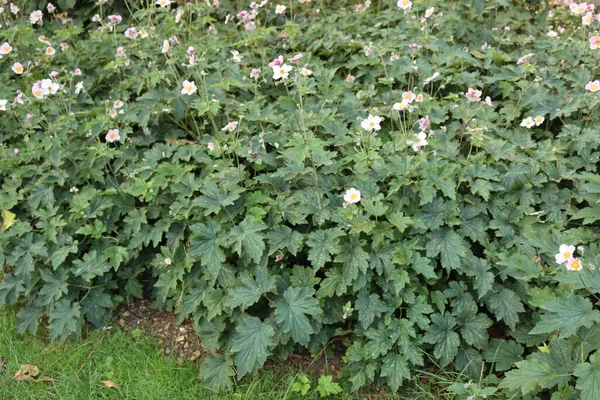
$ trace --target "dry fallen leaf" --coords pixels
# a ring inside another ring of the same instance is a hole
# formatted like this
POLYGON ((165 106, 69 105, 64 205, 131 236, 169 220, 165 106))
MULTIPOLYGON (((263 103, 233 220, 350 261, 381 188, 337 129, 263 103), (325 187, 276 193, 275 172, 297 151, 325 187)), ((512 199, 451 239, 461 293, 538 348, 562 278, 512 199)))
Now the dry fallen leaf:
POLYGON ((119 389, 120 388, 119 385, 114 382, 110 380, 105 380, 100 382, 106 386, 106 387, 111 388, 115 388, 119 389))
POLYGON ((1 231, 4 231, 11 227, 15 222, 16 215, 10 211, 6 210, 7 211, 3 211, 1 215, 3 220, 1 231))
POLYGON ((21 365, 20 369, 17 371, 13 378, 14 381, 34 381, 35 379, 34 378, 39 374, 39 370, 37 366, 31 365, 21 365))
POLYGON ((36 378, 39 373, 38 367, 33 365, 21 365, 20 369, 16 373, 13 378, 13 380, 18 381, 28 381, 37 382, 50 381, 54 382, 56 380, 48 376, 43 376, 37 379, 36 378))

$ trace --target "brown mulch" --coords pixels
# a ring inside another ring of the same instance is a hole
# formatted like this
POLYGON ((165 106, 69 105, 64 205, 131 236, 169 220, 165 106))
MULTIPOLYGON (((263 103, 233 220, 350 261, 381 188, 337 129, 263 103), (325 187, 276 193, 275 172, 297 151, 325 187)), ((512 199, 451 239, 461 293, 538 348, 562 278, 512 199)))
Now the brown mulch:
MULTIPOLYGON (((184 358, 190 361, 199 360, 211 354, 203 348, 199 337, 193 329, 193 323, 189 318, 179 325, 175 313, 167 311, 152 309, 149 300, 138 300, 127 304, 121 304, 116 311, 116 320, 119 327, 128 332, 138 329, 145 335, 156 337, 160 343, 162 351, 166 354, 184 358)), ((268 362, 264 367, 279 370, 285 369, 296 372, 302 371, 317 378, 323 374, 338 375, 343 365, 340 353, 328 358, 322 355, 316 359, 309 354, 292 354, 284 363, 268 362)))
POLYGON ((158 340, 164 353, 168 355, 173 354, 191 361, 195 361, 206 354, 198 336, 193 328, 193 322, 188 319, 179 324, 174 313, 161 310, 152 309, 149 302, 145 300, 141 300, 126 304, 121 304, 116 312, 117 323, 120 328, 128 332, 139 328, 144 334, 156 337, 158 340))

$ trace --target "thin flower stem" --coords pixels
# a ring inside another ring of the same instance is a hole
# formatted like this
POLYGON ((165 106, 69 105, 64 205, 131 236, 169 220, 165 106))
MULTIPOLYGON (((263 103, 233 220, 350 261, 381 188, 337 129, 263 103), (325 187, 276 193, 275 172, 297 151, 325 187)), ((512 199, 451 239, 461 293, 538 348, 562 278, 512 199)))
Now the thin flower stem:
POLYGON ((584 287, 598 302, 600 302, 600 298, 593 293, 588 287, 585 283, 582 277, 581 278, 581 274, 578 273, 578 276, 584 287))

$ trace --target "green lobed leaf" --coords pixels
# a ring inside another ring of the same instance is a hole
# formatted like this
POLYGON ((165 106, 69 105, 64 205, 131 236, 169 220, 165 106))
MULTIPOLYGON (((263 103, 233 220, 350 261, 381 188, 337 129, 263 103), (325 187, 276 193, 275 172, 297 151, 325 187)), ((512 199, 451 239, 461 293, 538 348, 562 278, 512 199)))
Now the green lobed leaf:
POLYGON ((589 328, 592 324, 600 322, 600 312, 594 309, 590 300, 573 294, 569 294, 564 298, 555 298, 540 307, 547 311, 536 325, 530 332, 530 334, 552 333, 550 332, 560 331, 559 338, 566 338, 577 333, 580 327, 584 326, 589 328))
POLYGON ((236 327, 233 337, 231 350, 235 355, 235 362, 237 366, 237 376, 239 380, 248 373, 252 372, 257 368, 262 366, 270 353, 269 347, 274 345, 273 338, 275 334, 273 327, 270 324, 262 322, 258 317, 248 317, 236 327))
POLYGON ((574 374, 577 378, 576 388, 581 391, 581 400, 594 400, 600 398, 600 353, 596 352, 589 357, 589 362, 581 363, 575 368, 574 374))
POLYGON ((294 231, 287 226, 277 226, 270 232, 266 236, 269 242, 270 249, 268 254, 272 254, 281 249, 287 248, 290 253, 295 256, 299 250, 303 248, 303 237, 301 233, 294 231))
POLYGON ((72 264, 76 267, 72 271, 75 276, 80 276, 84 281, 89 282, 94 278, 102 275, 110 269, 110 265, 100 258, 94 249, 88 253, 84 255, 82 260, 74 260, 72 264))
POLYGON ((77 303, 71 303, 68 299, 63 299, 58 301, 48 315, 49 319, 50 337, 52 341, 58 339, 62 344, 70 335, 79 335, 81 324, 81 316, 80 312, 81 306, 77 303))
POLYGON ((200 256, 200 261, 202 265, 206 267, 213 281, 217 279, 221 267, 225 260, 225 255, 221 247, 221 240, 216 236, 221 227, 212 220, 209 220, 206 225, 202 224, 196 224, 189 226, 193 234, 190 239, 190 245, 188 251, 188 255, 192 257, 200 256))
POLYGON ((388 377, 388 383, 393 392, 397 392, 398 388, 402 385, 403 381, 410 379, 411 376, 409 367, 404 357, 396 353, 391 353, 383 357, 381 369, 381 377, 388 377))
POLYGON ((333 382, 333 377, 330 375, 321 375, 318 380, 316 389, 320 397, 322 398, 338 394, 342 392, 342 388, 340 386, 337 382, 333 382))
POLYGON ((246 262, 252 261, 257 264, 260 263, 265 247, 263 236, 260 232, 268 228, 262 222, 258 221, 251 217, 246 217, 243 221, 232 229, 228 235, 228 244, 233 244, 234 251, 246 262))
POLYGON ((525 310, 520 300, 512 290, 505 288, 500 291, 500 292, 489 295, 487 301, 491 309, 499 320, 504 320, 507 325, 512 329, 515 329, 516 325, 519 321, 519 313, 525 311, 525 310))
POLYGON ((435 344, 434 349, 434 356, 440 360, 440 366, 443 367, 449 364, 454 358, 458 352, 458 348, 460 343, 460 338, 458 334, 453 331, 457 324, 455 318, 450 313, 446 312, 444 315, 438 314, 431 315, 431 324, 424 337, 423 336, 423 341, 427 343, 435 344))
POLYGON ((441 254, 441 265, 448 270, 459 268, 460 264, 461 258, 466 255, 466 248, 464 247, 463 238, 453 230, 449 228, 444 228, 433 231, 428 235, 429 241, 427 245, 427 257, 435 257, 441 254))
POLYGON ((318 300, 314 298, 315 290, 307 288, 296 288, 290 287, 283 293, 283 301, 279 302, 275 310, 275 317, 277 322, 282 325, 282 331, 286 333, 291 332, 292 338, 297 342, 303 345, 308 345, 310 337, 314 332, 307 315, 315 317, 321 315, 323 311, 319 306, 318 300))
POLYGON ((36 334, 38 328, 38 324, 40 319, 44 314, 43 309, 34 305, 30 305, 25 307, 24 307, 18 312, 17 317, 17 321, 16 326, 17 332, 22 334, 29 330, 32 334, 36 334))
POLYGON ((205 358, 199 373, 200 378, 204 380, 205 386, 216 392, 227 391, 231 390, 233 383, 231 378, 236 375, 233 366, 233 362, 230 357, 225 357, 219 354, 215 354, 205 358))
POLYGON ((242 311, 259 301, 259 300, 264 293, 274 292, 276 280, 274 276, 270 276, 266 268, 257 268, 254 279, 249 273, 241 273, 240 280, 241 285, 232 287, 229 291, 225 303, 226 306, 231 308, 240 307, 242 311))
POLYGON ((311 261, 314 269, 319 269, 323 267, 325 263, 331 261, 331 256, 340 253, 339 240, 340 232, 336 229, 330 229, 326 230, 318 230, 308 235, 307 245, 311 248, 308 252, 308 260, 311 261))
POLYGON ((492 339, 488 347, 484 350, 483 355, 484 359, 489 363, 495 363, 495 371, 505 371, 513 367, 517 362, 521 361, 524 350, 523 346, 514 341, 510 340, 492 339))

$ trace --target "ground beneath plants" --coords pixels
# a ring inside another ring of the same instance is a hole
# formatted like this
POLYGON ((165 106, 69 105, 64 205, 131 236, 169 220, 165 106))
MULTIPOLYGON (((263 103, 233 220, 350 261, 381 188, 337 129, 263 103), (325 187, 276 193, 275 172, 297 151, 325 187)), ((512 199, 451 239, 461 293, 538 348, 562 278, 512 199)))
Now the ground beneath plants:
POLYGON ((139 300, 128 304, 123 303, 117 310, 117 325, 122 329, 128 332, 138 329, 143 333, 157 338, 163 352, 168 355, 173 354, 191 361, 196 361, 207 354, 193 328, 193 322, 188 319, 179 324, 175 315, 167 311, 154 309, 150 307, 150 303, 146 300, 139 300))
MULTIPOLYGON (((203 347, 199 337, 193 329, 193 321, 187 318, 180 325, 174 313, 163 310, 153 309, 149 300, 137 300, 133 302, 121 304, 116 312, 116 326, 128 332, 139 330, 143 334, 157 338, 161 347, 161 351, 168 355, 172 355, 192 361, 200 362, 205 357, 210 356, 210 352, 203 347)), ((327 356, 320 354, 318 358, 308 354, 293 354, 283 363, 269 361, 265 364, 265 368, 287 373, 296 372, 313 376, 318 379, 321 375, 330 375, 337 376, 343 366, 341 358, 343 353, 334 353, 327 356)), ((370 397, 374 400, 378 397, 370 397)))

